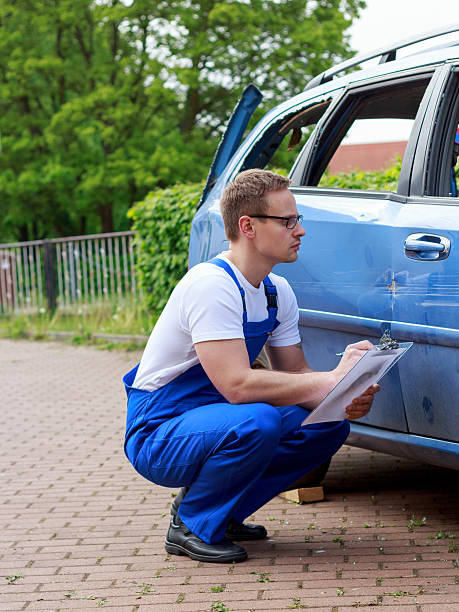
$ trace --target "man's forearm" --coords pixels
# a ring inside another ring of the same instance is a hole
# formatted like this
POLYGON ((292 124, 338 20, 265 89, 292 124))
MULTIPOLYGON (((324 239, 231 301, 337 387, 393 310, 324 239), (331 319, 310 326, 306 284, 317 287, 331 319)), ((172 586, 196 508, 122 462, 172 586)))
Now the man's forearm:
POLYGON ((270 351, 269 356, 273 370, 255 369, 250 368, 246 346, 241 339, 224 340, 195 343, 197 355, 208 377, 224 397, 233 404, 264 402, 277 406, 299 404, 307 408, 314 408, 347 373, 372 345, 367 340, 347 346, 343 356, 336 367, 332 371, 320 372, 311 371, 301 351, 295 349, 293 353, 290 346, 270 351))
POLYGON ((230 394, 229 401, 234 404, 264 402, 277 406, 298 404, 308 409, 314 408, 331 390, 339 381, 333 372, 311 372, 293 373, 259 369, 248 371, 242 380, 235 382, 234 387, 230 394))

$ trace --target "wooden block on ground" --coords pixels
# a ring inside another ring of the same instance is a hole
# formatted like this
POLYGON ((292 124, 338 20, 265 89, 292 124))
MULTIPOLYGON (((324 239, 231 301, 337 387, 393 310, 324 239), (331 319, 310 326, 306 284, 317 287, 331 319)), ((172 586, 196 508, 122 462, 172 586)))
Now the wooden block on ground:
POLYGON ((322 486, 302 488, 286 491, 279 494, 279 496, 286 500, 291 501, 298 503, 304 503, 320 501, 324 499, 324 492, 322 486))

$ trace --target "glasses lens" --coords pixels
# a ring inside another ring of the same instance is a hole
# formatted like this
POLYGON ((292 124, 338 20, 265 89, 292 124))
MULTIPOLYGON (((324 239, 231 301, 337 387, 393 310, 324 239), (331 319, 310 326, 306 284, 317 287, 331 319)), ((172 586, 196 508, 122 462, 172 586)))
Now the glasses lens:
POLYGON ((288 220, 286 225, 287 229, 293 229, 296 227, 297 223, 302 221, 302 217, 301 215, 297 217, 290 217, 288 220))

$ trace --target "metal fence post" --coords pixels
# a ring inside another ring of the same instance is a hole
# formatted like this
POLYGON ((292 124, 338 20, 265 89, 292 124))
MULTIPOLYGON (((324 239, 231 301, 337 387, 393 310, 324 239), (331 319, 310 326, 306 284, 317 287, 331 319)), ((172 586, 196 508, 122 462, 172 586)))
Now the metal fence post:
POLYGON ((49 312, 55 312, 57 304, 56 293, 56 278, 55 263, 56 261, 54 244, 48 240, 43 240, 44 275, 45 286, 48 308, 49 312))

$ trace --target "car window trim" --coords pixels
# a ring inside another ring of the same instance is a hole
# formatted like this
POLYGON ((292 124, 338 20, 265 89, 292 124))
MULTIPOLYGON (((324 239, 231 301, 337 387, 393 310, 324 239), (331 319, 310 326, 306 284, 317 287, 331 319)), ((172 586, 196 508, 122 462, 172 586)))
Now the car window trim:
POLYGON ((409 184, 407 187, 407 195, 421 197, 425 196, 427 168, 431 152, 432 134, 435 120, 443 92, 451 70, 451 64, 444 63, 436 68, 436 70, 429 87, 430 91, 430 97, 425 103, 425 112, 420 126, 415 148, 412 153, 413 159, 409 184))
POLYGON ((451 158, 453 150, 454 140, 459 119, 459 66, 450 64, 450 71, 438 102, 436 117, 433 126, 425 174, 425 186, 424 191, 427 196, 445 198, 451 197, 457 201, 458 197, 449 196, 449 185, 451 166, 448 162, 451 158))
POLYGON ((428 78, 429 74, 433 77, 434 74, 438 67, 438 64, 419 66, 415 68, 406 69, 381 75, 377 75, 361 81, 356 80, 350 83, 347 90, 352 93, 356 90, 366 90, 370 91, 374 89, 384 89, 387 85, 387 83, 396 80, 418 80, 423 77, 428 78))
POLYGON ((389 200, 403 204, 407 202, 407 197, 399 193, 388 191, 362 190, 354 189, 325 187, 303 186, 290 186, 290 189, 294 195, 307 195, 322 196, 341 197, 344 195, 351 198, 389 200))
POLYGON ((410 196, 406 198, 406 204, 409 205, 419 205, 442 206, 459 206, 459 198, 454 197, 450 196, 436 196, 427 195, 423 196, 410 196))

